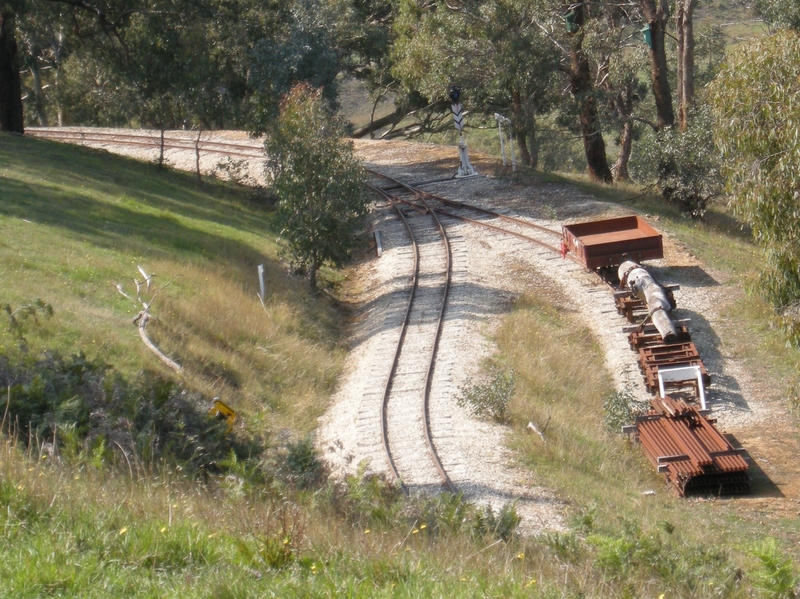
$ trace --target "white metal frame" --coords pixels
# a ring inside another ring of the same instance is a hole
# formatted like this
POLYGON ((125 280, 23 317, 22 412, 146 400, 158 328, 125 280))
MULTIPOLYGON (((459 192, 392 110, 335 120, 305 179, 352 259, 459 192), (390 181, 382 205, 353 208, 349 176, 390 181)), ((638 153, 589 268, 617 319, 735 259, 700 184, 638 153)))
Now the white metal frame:
POLYGON ((659 368, 658 373, 660 397, 666 397, 664 382, 687 382, 696 379, 698 392, 702 410, 706 410, 706 400, 701 368, 696 365, 691 365, 687 366, 681 366, 665 368, 659 368))

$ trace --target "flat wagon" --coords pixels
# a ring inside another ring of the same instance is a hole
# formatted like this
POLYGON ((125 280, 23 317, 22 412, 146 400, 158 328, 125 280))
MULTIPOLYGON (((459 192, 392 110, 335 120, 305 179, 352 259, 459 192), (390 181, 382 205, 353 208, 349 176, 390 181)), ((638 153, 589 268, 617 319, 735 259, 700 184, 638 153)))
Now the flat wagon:
POLYGON ((564 251, 572 252, 588 269, 593 270, 605 267, 615 267, 627 260, 638 262, 651 259, 658 259, 663 257, 662 235, 639 217, 630 216, 571 224, 562 226, 564 251))

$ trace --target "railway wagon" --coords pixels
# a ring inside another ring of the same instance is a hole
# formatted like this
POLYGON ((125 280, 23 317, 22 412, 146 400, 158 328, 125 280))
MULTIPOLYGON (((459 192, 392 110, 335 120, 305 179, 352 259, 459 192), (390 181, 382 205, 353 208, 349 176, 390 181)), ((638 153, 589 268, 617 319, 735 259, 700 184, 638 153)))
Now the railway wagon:
POLYGON ((637 215, 562 225, 563 243, 564 250, 573 253, 584 265, 587 269, 593 270, 618 266, 626 260, 632 260, 636 262, 663 257, 662 235, 637 215))

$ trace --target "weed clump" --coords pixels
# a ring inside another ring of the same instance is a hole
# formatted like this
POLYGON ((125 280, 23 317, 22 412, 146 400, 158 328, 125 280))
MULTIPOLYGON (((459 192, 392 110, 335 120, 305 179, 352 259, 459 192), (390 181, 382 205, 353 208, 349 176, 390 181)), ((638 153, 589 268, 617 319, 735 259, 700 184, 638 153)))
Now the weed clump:
POLYGON ((22 350, 15 356, 0 356, 0 386, 7 390, 4 424, 5 433, 17 435, 25 444, 47 444, 49 452, 60 457, 100 465, 116 456, 131 469, 145 470, 162 461, 192 472, 221 472, 232 451, 241 458, 258 456, 263 450, 257 442, 241 438, 236 434, 225 434, 225 424, 207 416, 208 402, 200 394, 192 392, 152 371, 143 371, 134 380, 128 380, 101 358, 89 358, 82 352, 67 357, 52 350, 38 356, 22 350))
POLYGON ((621 435, 623 426, 631 424, 638 416, 644 414, 647 410, 647 405, 637 400, 629 390, 626 389, 621 391, 617 391, 608 396, 604 402, 603 406, 606 426, 611 433, 621 435))
POLYGON ((492 419, 503 424, 507 424, 511 418, 509 405, 514 392, 514 373, 494 367, 491 371, 488 380, 482 383, 476 383, 470 378, 464 386, 459 388, 460 394, 458 401, 459 406, 468 408, 473 415, 482 418, 492 419))

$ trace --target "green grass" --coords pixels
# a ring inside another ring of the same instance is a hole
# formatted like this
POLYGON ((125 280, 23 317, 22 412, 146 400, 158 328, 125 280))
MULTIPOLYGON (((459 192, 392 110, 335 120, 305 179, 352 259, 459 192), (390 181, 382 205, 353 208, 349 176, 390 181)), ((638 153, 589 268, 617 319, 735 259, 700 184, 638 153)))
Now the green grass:
MULTIPOLYGON (((57 350, 66 355, 83 351, 91 358, 101 355, 126 377, 147 368, 174 377, 142 343, 131 320, 142 307, 118 294, 115 283, 135 298, 134 278, 141 278, 137 265, 154 274, 154 288, 163 288, 151 307, 155 320, 148 328, 159 348, 184 367, 180 382, 208 396, 218 396, 246 416, 247 425, 264 434, 283 428, 305 432, 311 430, 334 384, 341 358, 339 315, 329 300, 309 296, 306 282, 289 277, 278 258, 279 246, 270 211, 243 191, 211 181, 199 188, 189 174, 161 171, 154 165, 115 157, 104 152, 33 139, 2 135, 0 141, 0 274, 5 282, 0 293, 0 305, 8 304, 14 310, 39 298, 53 307, 54 317, 25 321, 25 335, 30 351, 57 350), (257 266, 264 263, 267 294, 266 311, 257 298, 257 266)), ((18 343, 2 315, 0 349, 12 352, 18 343)))

